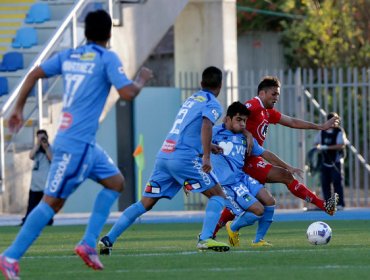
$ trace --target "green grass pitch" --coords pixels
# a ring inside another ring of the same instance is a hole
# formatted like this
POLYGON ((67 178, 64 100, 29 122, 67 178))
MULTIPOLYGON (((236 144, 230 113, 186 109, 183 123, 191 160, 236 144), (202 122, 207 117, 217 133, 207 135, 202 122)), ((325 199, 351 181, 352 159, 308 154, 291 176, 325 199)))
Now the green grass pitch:
MULTIPOLYGON (((20 275, 22 279, 120 279, 172 279, 176 280, 215 279, 232 280, 237 279, 260 280, 269 279, 296 280, 305 279, 309 280, 332 279, 338 280, 359 279, 370 279, 370 221, 326 221, 333 229, 333 238, 327 246, 313 246, 307 242, 305 233, 310 222, 277 222, 273 224, 266 238, 274 244, 272 248, 253 248, 249 246, 255 231, 255 226, 241 229, 241 247, 233 248, 227 253, 207 252, 198 252, 195 248, 197 236, 201 229, 201 224, 135 224, 115 243, 112 257, 102 256, 101 259, 105 266, 104 271, 94 271, 86 266, 73 252, 74 245, 78 242, 84 231, 85 226, 56 226, 46 228, 41 236, 20 262, 21 271, 20 275)), ((19 228, 15 227, 0 227, 0 252, 10 244, 19 228)), ((222 229, 217 240, 228 242, 226 232, 222 229)), ((106 225, 104 233, 111 227, 106 225)))

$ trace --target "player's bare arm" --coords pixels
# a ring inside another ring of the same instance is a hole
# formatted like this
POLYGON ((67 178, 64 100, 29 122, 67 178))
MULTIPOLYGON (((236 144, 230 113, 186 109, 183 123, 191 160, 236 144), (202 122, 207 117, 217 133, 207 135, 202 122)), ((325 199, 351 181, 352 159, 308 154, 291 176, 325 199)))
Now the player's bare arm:
POLYGON ((44 72, 41 68, 42 67, 37 67, 31 71, 26 78, 26 79, 23 85, 20 90, 19 96, 13 109, 10 115, 8 122, 9 126, 9 130, 12 132, 17 132, 21 127, 23 123, 23 109, 29 94, 36 83, 38 79, 46 77, 45 73, 44 72))
POLYGON ((291 166, 278 157, 277 155, 270 151, 266 150, 260 155, 266 160, 273 165, 281 167, 287 170, 293 175, 299 176, 299 177, 303 178, 303 170, 299 169, 300 168, 295 168, 291 166))
POLYGON ((290 117, 282 114, 279 124, 292 128, 299 129, 307 129, 322 130, 326 130, 330 128, 337 127, 340 119, 338 117, 334 117, 322 124, 317 124, 307 121, 295 118, 290 117))
POLYGON ((139 93, 146 83, 146 82, 152 78, 153 78, 153 71, 145 67, 144 67, 142 68, 141 68, 137 76, 133 82, 133 83, 117 90, 121 98, 125 100, 130 101, 134 99, 139 93))
POLYGON ((250 133, 247 129, 243 129, 242 134, 243 132, 243 134, 246 138, 247 142, 246 149, 246 155, 249 156, 253 148, 254 143, 253 138, 254 140, 252 133, 250 133))
POLYGON ((207 173, 209 173, 212 169, 211 163, 210 161, 211 145, 212 135, 212 131, 213 123, 207 118, 203 117, 201 132, 201 138, 203 149, 203 158, 202 156, 203 163, 202 170, 207 173))

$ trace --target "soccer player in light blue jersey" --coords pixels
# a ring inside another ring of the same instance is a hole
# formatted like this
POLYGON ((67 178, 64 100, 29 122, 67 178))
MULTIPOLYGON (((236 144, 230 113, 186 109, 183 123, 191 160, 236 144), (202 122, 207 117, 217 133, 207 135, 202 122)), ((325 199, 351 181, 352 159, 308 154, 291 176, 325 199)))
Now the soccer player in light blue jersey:
MULTIPOLYGON (((235 102, 228 107, 224 123, 213 128, 213 143, 219 146, 223 149, 222 153, 212 155, 211 160, 215 172, 219 179, 228 200, 226 207, 233 212, 236 218, 225 225, 229 236, 229 241, 232 246, 239 246, 239 230, 243 227, 251 225, 257 221, 259 222, 255 238, 251 246, 257 244, 267 246, 272 245, 263 239, 272 223, 275 206, 275 200, 262 184, 252 178, 242 170, 244 163, 246 151, 246 139, 243 133, 245 130, 245 125, 249 111, 246 106, 239 102, 235 102)), ((260 156, 272 163, 288 170, 293 173, 301 173, 301 170, 291 167, 276 156, 276 155, 260 146, 254 138, 254 144, 250 156, 260 156)))
POLYGON ((183 187, 192 192, 200 192, 209 198, 202 229, 197 246, 199 250, 227 251, 230 247, 226 244, 212 239, 214 229, 226 202, 225 197, 217 178, 213 172, 210 160, 211 151, 219 152, 219 147, 211 144, 212 136, 212 127, 222 114, 222 107, 216 98, 220 92, 222 84, 222 72, 217 68, 212 66, 205 69, 202 74, 201 90, 195 93, 185 101, 179 111, 171 129, 157 155, 154 169, 144 190, 142 199, 125 210, 109 232, 99 241, 100 253, 109 255, 116 240, 137 218, 149 210, 162 198, 172 199, 183 187))
POLYGON ((95 141, 96 133, 99 125, 98 121, 112 85, 116 88, 121 98, 125 100, 131 100, 138 94, 145 84, 152 76, 151 70, 142 68, 134 82, 129 80, 124 73, 122 65, 116 54, 106 49, 107 44, 110 38, 112 22, 109 15, 103 9, 88 14, 85 20, 85 35, 88 43, 76 49, 71 49, 60 52, 31 71, 27 77, 9 119, 9 128, 13 131, 18 131, 23 123, 22 113, 28 95, 38 79, 58 75, 62 75, 64 83, 64 96, 61 120, 53 146, 53 157, 43 199, 40 203, 30 214, 13 243, 0 256, 0 268, 7 279, 18 279, 19 269, 18 261, 36 239, 51 218, 61 209, 69 195, 87 178, 93 179, 104 187, 97 196, 91 216, 83 238, 75 247, 75 251, 87 265, 97 270, 104 269, 95 250, 96 241, 109 214, 112 205, 118 197, 124 186, 124 178, 112 160, 95 141))

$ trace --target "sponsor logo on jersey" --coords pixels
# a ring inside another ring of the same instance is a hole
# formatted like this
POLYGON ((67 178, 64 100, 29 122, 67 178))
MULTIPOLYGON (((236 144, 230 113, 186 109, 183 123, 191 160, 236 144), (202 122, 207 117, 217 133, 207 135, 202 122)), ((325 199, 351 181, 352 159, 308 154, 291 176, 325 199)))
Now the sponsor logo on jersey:
POLYGON ((70 154, 64 153, 60 162, 58 162, 58 166, 54 176, 49 187, 50 192, 56 192, 63 178, 68 165, 70 162, 72 155, 70 154))
POLYGON ((68 113, 69 112, 64 112, 61 119, 59 127, 60 130, 64 130, 68 129, 71 125, 73 121, 73 117, 72 114, 68 113))
POLYGON ((161 151, 167 153, 171 153, 175 151, 176 143, 175 141, 171 140, 165 140, 162 146, 161 151))
POLYGON ((206 100, 206 98, 202 96, 196 96, 192 98, 194 99, 193 100, 197 101, 198 102, 205 102, 206 100))
POLYGON ((204 183, 207 185, 209 185, 211 184, 211 180, 209 175, 207 173, 203 172, 202 168, 202 164, 199 160, 198 157, 191 162, 194 164, 193 168, 194 167, 202 178, 204 183))
POLYGON ((96 53, 94 52, 87 52, 89 53, 84 53, 80 58, 80 60, 85 61, 93 61, 95 59, 96 55, 96 53))

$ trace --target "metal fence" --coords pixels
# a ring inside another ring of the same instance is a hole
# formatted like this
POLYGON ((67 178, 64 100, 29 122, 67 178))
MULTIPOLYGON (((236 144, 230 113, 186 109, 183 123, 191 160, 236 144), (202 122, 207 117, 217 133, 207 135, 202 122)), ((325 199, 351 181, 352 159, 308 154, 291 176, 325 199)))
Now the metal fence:
MULTIPOLYGON (((318 123, 325 122, 327 112, 337 111, 342 119, 342 126, 346 132, 349 143, 347 147, 347 156, 345 162, 345 201, 347 207, 370 207, 369 188, 370 171, 369 160, 370 138, 369 134, 370 128, 370 69, 332 68, 314 70, 312 69, 255 71, 249 71, 239 74, 237 78, 231 72, 225 72, 223 90, 221 102, 224 107, 236 100, 243 102, 256 96, 258 84, 262 77, 268 75, 278 76, 282 84, 280 100, 276 107, 281 112, 286 115, 318 123)), ((277 154, 291 165, 307 170, 306 161, 307 152, 312 148, 315 135, 318 131, 310 130, 296 130, 277 125, 270 127, 265 147, 277 154)), ((268 187, 276 198, 278 208, 313 208, 290 194, 285 185, 277 184, 269 184, 268 187)), ((178 87, 182 89, 184 99, 199 88, 200 74, 196 73, 180 73, 178 87)), ((192 195, 186 199, 185 204, 189 210, 202 209, 206 201, 199 195, 192 195)), ((304 182, 321 197, 321 188, 318 176, 306 172, 304 182)))

